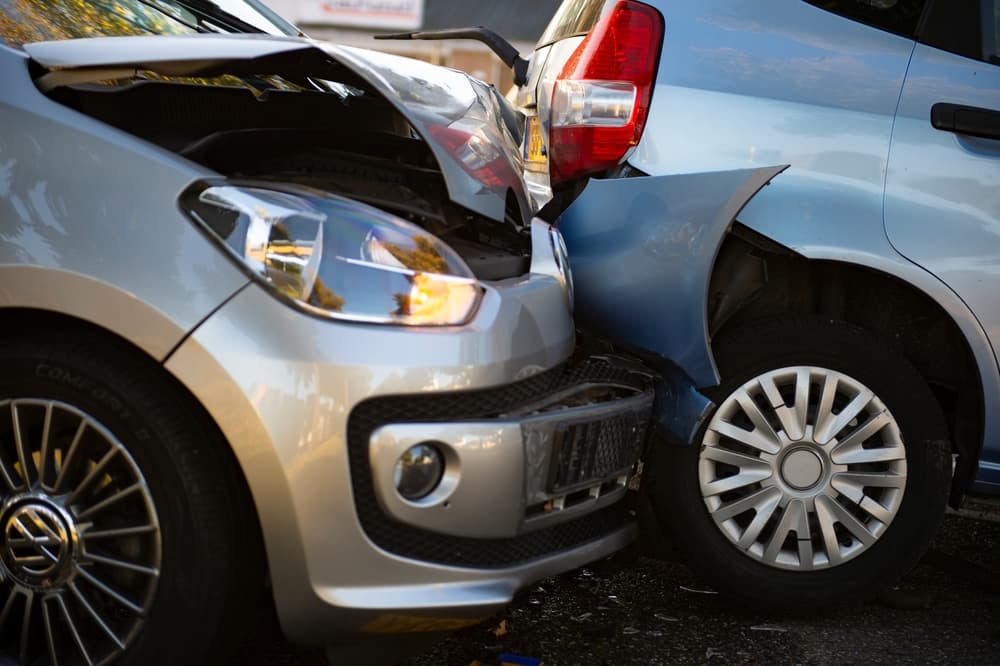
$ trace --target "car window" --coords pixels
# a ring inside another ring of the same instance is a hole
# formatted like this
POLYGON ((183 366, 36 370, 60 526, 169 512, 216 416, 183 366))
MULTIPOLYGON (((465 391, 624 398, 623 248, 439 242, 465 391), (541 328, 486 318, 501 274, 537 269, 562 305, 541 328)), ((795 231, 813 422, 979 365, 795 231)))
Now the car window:
POLYGON ((993 0, 991 9, 989 0, 984 3, 984 16, 986 19, 986 30, 984 34, 984 54, 987 60, 996 64, 1000 64, 1000 0, 993 0))
POLYGON ((279 35, 283 34, 295 36, 300 34, 299 30, 282 18, 272 10, 258 0, 214 0, 214 4, 226 12, 266 33, 279 35))
POLYGON ((587 34, 598 22, 607 3, 606 0, 565 0, 558 9, 538 42, 538 48, 569 37, 587 34))
POLYGON ((0 0, 0 43, 16 47, 32 42, 90 37, 165 34, 188 34, 198 32, 263 32, 280 35, 298 35, 298 30, 256 0, 0 0))
POLYGON ((926 0, 804 0, 810 4, 880 29, 911 38, 916 35, 926 0))
POLYGON ((178 6, 170 7, 170 11, 158 10, 152 5, 171 5, 166 2, 145 3, 135 0, 0 0, 0 42, 16 47, 32 42, 90 37, 159 34, 188 34, 196 32, 195 25, 184 21, 188 18, 178 6))
POLYGON ((920 37, 920 41, 934 47, 967 57, 1000 64, 998 57, 998 33, 1000 33, 1000 0, 935 0, 928 13, 920 37))

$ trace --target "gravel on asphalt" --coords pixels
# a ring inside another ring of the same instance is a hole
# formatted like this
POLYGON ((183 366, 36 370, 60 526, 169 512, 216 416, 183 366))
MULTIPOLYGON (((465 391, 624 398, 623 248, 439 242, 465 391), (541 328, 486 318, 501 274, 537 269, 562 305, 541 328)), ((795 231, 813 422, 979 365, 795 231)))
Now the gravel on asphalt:
MULTIPOLYGON (((621 556, 535 584, 496 617, 452 635, 428 651, 403 662, 407 666, 467 666, 477 661, 483 666, 499 665, 503 654, 539 659, 547 666, 616 664, 622 666, 643 664, 776 663, 799 664, 897 663, 1000 663, 1000 523, 949 514, 929 554, 891 593, 863 605, 803 616, 764 615, 739 608, 723 595, 715 594, 682 563, 621 556)), ((261 626, 230 666, 325 666, 323 653, 291 649, 280 637, 272 616, 262 616, 261 626)))

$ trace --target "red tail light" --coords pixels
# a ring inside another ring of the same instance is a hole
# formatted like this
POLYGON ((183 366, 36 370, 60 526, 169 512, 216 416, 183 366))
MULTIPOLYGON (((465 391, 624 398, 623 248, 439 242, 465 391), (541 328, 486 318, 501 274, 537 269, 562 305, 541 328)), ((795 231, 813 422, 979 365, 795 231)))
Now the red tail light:
POLYGON ((469 131, 465 128, 453 126, 448 127, 433 125, 429 128, 431 136, 452 155, 471 176, 489 188, 504 187, 518 181, 510 164, 501 151, 490 143, 487 138, 474 131, 469 131))
POLYGON ((620 164, 632 147, 638 143, 645 125, 663 32, 663 22, 659 13, 651 7, 631 0, 621 0, 590 32, 565 65, 554 86, 549 147, 550 169, 552 183, 564 182, 583 175, 608 169, 620 164))

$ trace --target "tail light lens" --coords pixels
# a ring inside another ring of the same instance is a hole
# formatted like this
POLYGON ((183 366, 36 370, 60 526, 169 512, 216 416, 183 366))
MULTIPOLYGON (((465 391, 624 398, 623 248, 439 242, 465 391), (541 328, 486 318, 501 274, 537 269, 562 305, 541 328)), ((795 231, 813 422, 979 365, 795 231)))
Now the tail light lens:
POLYGON ((608 169, 620 164, 641 137, 649 108, 659 49, 662 43, 663 21, 659 13, 651 7, 631 0, 622 0, 594 27, 567 62, 555 83, 553 91, 549 150, 551 179, 554 185, 583 175, 608 169))
POLYGON ((467 127, 459 121, 447 127, 434 125, 430 127, 431 137, 442 146, 458 161, 468 174, 486 186, 492 188, 508 186, 517 180, 510 164, 500 149, 493 145, 488 138, 480 133, 474 126, 467 127))

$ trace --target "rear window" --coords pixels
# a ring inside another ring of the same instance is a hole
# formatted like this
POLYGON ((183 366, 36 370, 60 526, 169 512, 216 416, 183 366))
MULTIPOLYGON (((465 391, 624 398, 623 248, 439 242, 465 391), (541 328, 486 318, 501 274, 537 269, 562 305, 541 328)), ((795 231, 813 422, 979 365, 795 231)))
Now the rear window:
POLYGON ((564 0, 546 29, 538 43, 538 48, 561 40, 570 37, 587 34, 598 22, 608 0, 564 0))
POLYGON ((926 0, 804 0, 810 4, 876 28, 911 38, 915 37, 926 0))

